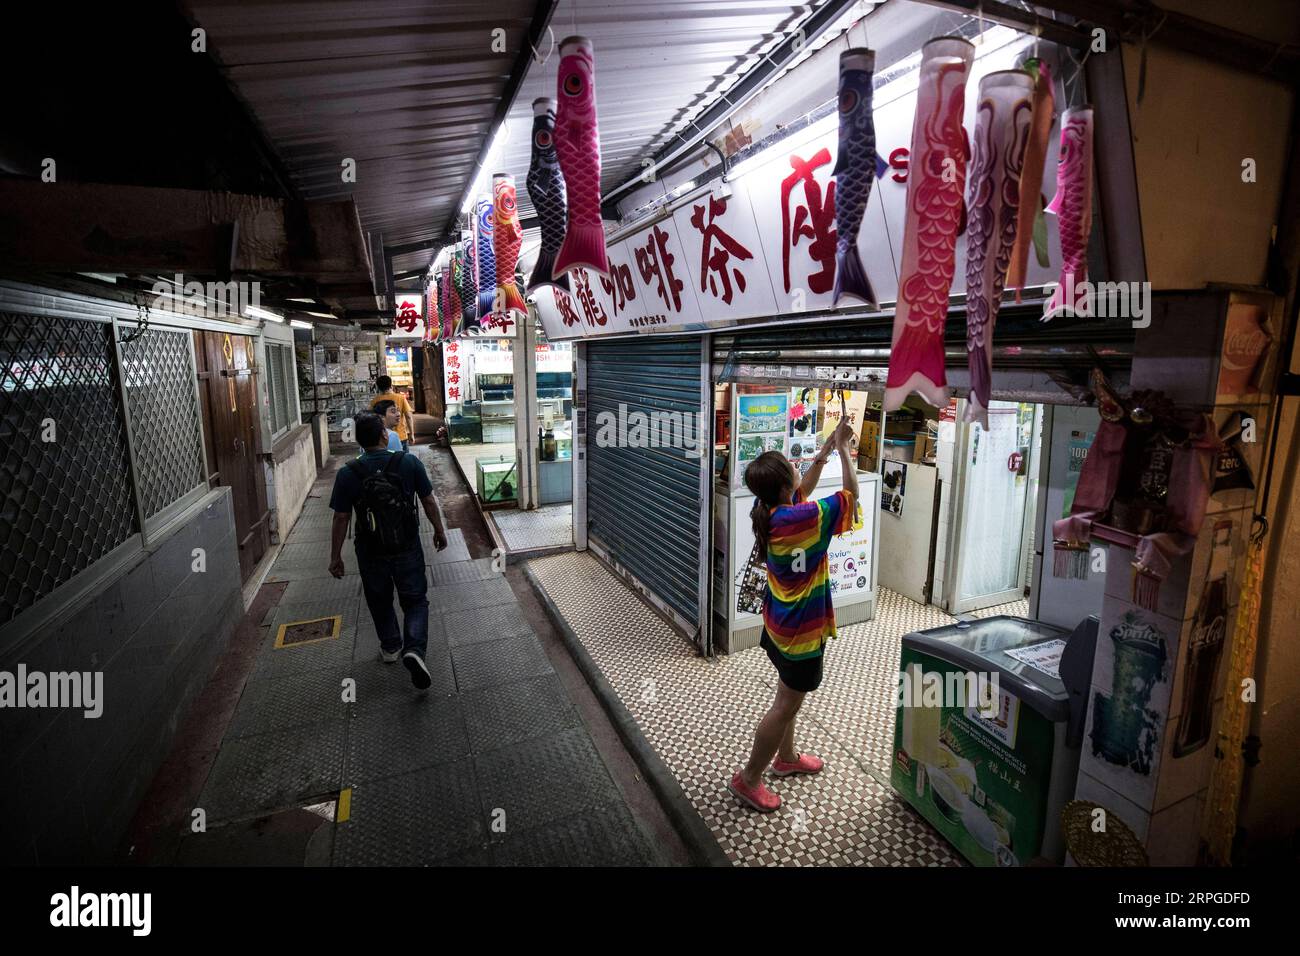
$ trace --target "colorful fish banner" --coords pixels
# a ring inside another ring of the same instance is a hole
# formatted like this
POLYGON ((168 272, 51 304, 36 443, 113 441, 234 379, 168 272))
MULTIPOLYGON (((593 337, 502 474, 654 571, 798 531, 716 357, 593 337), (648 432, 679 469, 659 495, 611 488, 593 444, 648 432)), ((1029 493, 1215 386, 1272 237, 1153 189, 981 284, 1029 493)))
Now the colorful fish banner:
POLYGON ((476 239, 476 254, 478 301, 478 314, 481 325, 486 325, 488 317, 492 311, 496 292, 496 270, 493 246, 494 218, 491 198, 481 197, 475 204, 474 218, 476 239))
POLYGON ((896 411, 913 390, 934 406, 944 407, 948 400, 943 343, 949 293, 955 270, 955 247, 964 216, 964 194, 969 146, 962 123, 966 83, 974 56, 974 45, 958 37, 943 37, 927 42, 922 50, 917 101, 912 133, 900 280, 884 406, 887 411, 896 411))
POLYGON ((477 327, 478 307, 478 291, 474 258, 474 244, 472 238, 465 238, 457 246, 461 264, 460 272, 461 280, 460 295, 463 319, 463 330, 468 333, 477 327))
POLYGON ((423 290, 425 325, 421 340, 426 343, 433 343, 437 341, 436 330, 440 320, 437 309, 436 289, 432 280, 426 277, 425 284, 423 290))
POLYGON ((494 174, 493 180, 494 231, 493 240, 496 269, 496 282, 497 304, 493 311, 506 313, 514 311, 526 316, 527 308, 515 277, 515 269, 523 238, 523 233, 516 204, 516 190, 513 177, 507 174, 494 174))
POLYGON ((992 385, 992 339, 1009 261, 1018 226, 1021 175, 1031 120, 1034 79, 1021 69, 990 73, 980 81, 973 138, 967 227, 966 292, 968 361, 972 383, 964 420, 980 423, 987 432, 992 385))
POLYGON ((1047 321, 1066 310, 1082 316, 1092 315, 1092 304, 1087 285, 1087 251, 1092 219, 1092 187, 1094 114, 1091 106, 1068 109, 1062 118, 1058 162, 1056 194, 1046 211, 1058 217, 1062 262, 1060 283, 1046 305, 1042 321, 1047 321))
POLYGON ((556 102, 548 98, 539 98, 533 102, 534 115, 531 160, 526 182, 529 197, 540 223, 541 241, 537 260, 528 283, 530 291, 549 285, 570 290, 568 273, 554 277, 555 262, 565 235, 567 212, 567 200, 565 184, 555 145, 555 130, 556 102))
POLYGON ((1017 228, 1006 279, 1006 288, 1016 290, 1017 302, 1026 283, 1029 251, 1034 242, 1034 232, 1043 204, 1041 192, 1050 132, 1054 122, 1054 91, 1050 67, 1045 61, 1035 58, 1025 62, 1025 69, 1034 81, 1034 90, 1031 107, 1031 125, 1026 147, 1021 179, 1017 228))
POLYGON ((873 76, 875 53, 869 49, 851 48, 840 55, 839 94, 839 133, 838 156, 835 168, 836 262, 832 307, 837 307, 842 298, 853 297, 873 310, 878 306, 876 295, 866 274, 857 246, 859 233, 876 173, 877 162, 873 110, 873 76))
POLYGON ((567 195, 567 227, 555 262, 554 276, 558 277, 576 268, 584 267, 605 277, 610 276, 600 202, 601 160, 594 83, 594 46, 589 38, 572 35, 561 42, 556 100, 555 143, 567 195))
POLYGON ((459 290, 460 277, 459 273, 460 261, 454 251, 447 267, 447 293, 450 316, 451 338, 460 335, 463 330, 463 318, 459 290))

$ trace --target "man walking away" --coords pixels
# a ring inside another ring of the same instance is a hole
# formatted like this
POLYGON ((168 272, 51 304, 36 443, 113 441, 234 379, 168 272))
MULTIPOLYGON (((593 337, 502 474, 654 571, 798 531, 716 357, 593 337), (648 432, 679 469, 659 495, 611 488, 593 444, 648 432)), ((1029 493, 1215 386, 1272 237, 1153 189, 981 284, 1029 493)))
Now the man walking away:
POLYGON ((385 425, 387 436, 387 449, 392 452, 405 451, 396 429, 400 416, 395 401, 385 399, 377 402, 373 405, 373 410, 381 419, 385 425))
POLYGON ((427 689, 432 682, 425 660, 428 625, 427 583, 415 501, 417 496, 435 530, 435 546, 439 552, 447 547, 447 539, 427 473, 418 458, 405 452, 390 452, 386 446, 386 428, 377 414, 362 412, 355 417, 355 432, 364 453, 338 470, 329 506, 334 511, 329 572, 338 579, 346 573, 341 551, 352 511, 357 516, 355 546, 364 595, 376 628, 384 663, 402 661, 417 689, 427 689), (394 587, 405 619, 400 631, 393 605, 394 587))
POLYGON ((378 393, 370 402, 373 411, 381 401, 390 400, 396 404, 399 415, 397 430, 403 450, 409 449, 409 444, 413 435, 413 412, 409 402, 404 394, 393 389, 391 376, 383 375, 377 377, 376 382, 378 393))

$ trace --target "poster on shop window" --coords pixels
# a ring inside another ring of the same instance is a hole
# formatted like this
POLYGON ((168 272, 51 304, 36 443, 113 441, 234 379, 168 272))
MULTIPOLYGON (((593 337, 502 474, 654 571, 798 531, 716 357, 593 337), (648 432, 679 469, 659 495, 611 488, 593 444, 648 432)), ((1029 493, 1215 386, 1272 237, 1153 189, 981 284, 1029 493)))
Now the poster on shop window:
POLYGON ((883 466, 881 492, 881 510, 900 518, 902 516, 906 485, 907 465, 902 462, 886 460, 883 466))

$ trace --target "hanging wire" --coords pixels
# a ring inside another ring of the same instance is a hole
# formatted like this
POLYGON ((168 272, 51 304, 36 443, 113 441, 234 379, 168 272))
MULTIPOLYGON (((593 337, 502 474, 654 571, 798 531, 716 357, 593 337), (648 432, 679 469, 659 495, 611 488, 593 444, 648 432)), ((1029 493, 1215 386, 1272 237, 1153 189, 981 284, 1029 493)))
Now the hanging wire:
POLYGON ((549 60, 555 49, 556 43, 552 26, 548 25, 547 30, 550 37, 550 48, 545 58, 541 57, 536 47, 530 42, 534 60, 540 67, 545 65, 549 60))

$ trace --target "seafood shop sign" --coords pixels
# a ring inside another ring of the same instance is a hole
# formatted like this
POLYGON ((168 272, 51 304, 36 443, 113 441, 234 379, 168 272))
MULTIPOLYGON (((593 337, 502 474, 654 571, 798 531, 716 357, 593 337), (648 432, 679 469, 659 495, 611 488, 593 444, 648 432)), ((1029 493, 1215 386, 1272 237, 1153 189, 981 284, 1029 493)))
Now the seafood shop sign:
MULTIPOLYGON (((800 313, 829 309, 835 274, 836 229, 833 174, 838 144, 837 114, 832 114, 741 166, 741 174, 687 199, 667 216, 608 243, 609 277, 580 267, 571 273, 571 295, 545 286, 534 293, 548 339, 555 340, 646 332, 707 330, 770 317, 796 320, 800 313)), ((906 197, 907 152, 916 101, 916 93, 888 99, 880 89, 874 114, 878 152, 891 168, 874 184, 857 244, 869 278, 881 302, 895 301, 906 197)), ((1055 216, 1047 216, 1049 267, 1041 267, 1031 253, 1026 287, 1043 286, 1059 279, 1060 249, 1055 216)), ((976 61, 967 85, 966 128, 972 128, 979 77, 994 70, 1012 68, 1011 59, 992 54, 976 61)), ((1049 198, 1055 191, 1057 135, 1050 137, 1042 190, 1049 198)), ((965 242, 957 242, 956 276, 965 275, 965 242)))

